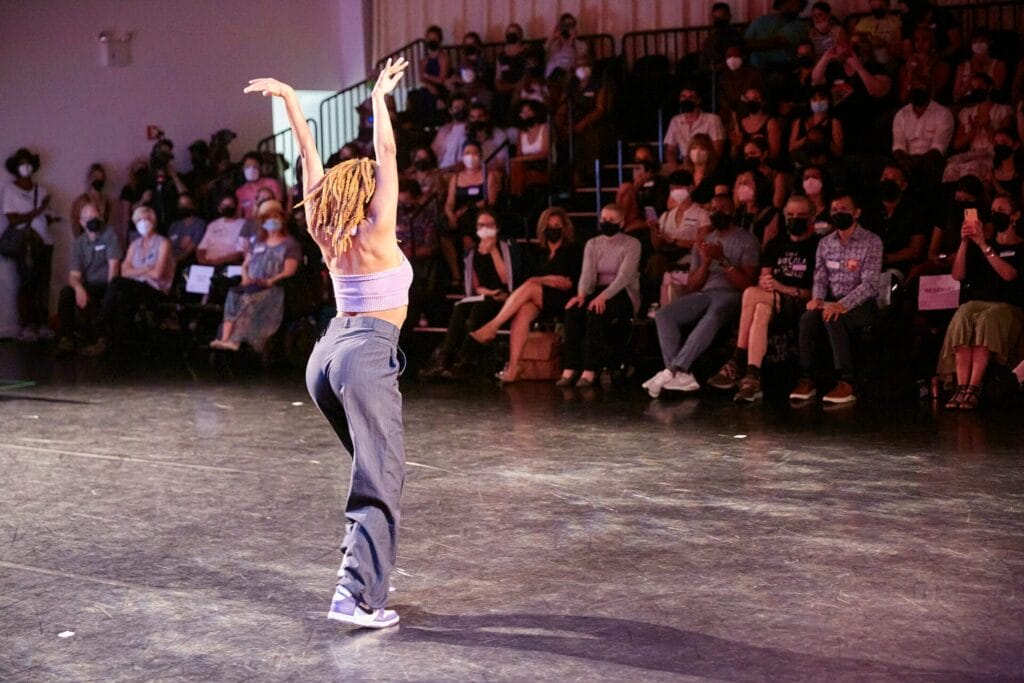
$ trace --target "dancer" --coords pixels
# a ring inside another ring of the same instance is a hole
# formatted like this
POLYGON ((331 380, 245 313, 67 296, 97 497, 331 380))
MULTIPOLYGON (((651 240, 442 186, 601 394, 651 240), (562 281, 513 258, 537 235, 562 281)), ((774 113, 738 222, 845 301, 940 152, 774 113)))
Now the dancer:
POLYGON ((350 489, 346 509, 347 528, 341 548, 343 558, 328 618, 361 627, 384 628, 398 624, 398 613, 384 608, 389 588, 389 576, 395 565, 400 512, 399 504, 404 480, 404 441, 398 378, 405 360, 396 343, 406 315, 413 270, 398 246, 396 235, 398 180, 395 139, 385 101, 401 79, 409 63, 401 58, 386 63, 371 93, 374 121, 374 146, 377 162, 362 157, 343 162, 326 173, 293 88, 272 78, 253 79, 243 92, 282 97, 300 150, 308 230, 321 250, 333 280, 338 314, 314 348, 307 367, 306 380, 310 395, 353 458, 350 489))

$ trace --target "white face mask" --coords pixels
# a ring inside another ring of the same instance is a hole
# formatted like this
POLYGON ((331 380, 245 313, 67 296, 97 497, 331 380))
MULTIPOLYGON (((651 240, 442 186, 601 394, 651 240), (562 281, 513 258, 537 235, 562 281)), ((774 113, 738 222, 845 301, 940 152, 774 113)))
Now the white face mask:
POLYGON ((497 228, 479 228, 476 233, 479 239, 483 240, 497 237, 497 228))
POLYGON ((18 170, 19 174, 22 178, 29 178, 33 174, 34 170, 32 164, 27 163, 23 163, 18 166, 18 170))
POLYGON ((749 185, 744 184, 737 187, 736 192, 737 199, 740 203, 744 203, 752 201, 755 195, 754 188, 749 185))
POLYGON ((670 198, 678 204, 686 202, 690 196, 690 191, 686 188, 675 188, 670 191, 670 198))
POLYGON ((135 222, 135 226, 139 234, 144 237, 151 233, 153 226, 152 222, 148 219, 141 219, 135 222))
POLYGON ((587 80, 590 76, 592 72, 590 67, 584 66, 580 66, 575 69, 575 75, 578 80, 583 81, 587 80))
POLYGON ((743 59, 740 57, 736 57, 734 56, 726 58, 725 62, 730 71, 735 71, 739 69, 743 64, 743 59))
POLYGON ((813 113, 824 113, 828 111, 829 105, 828 100, 812 100, 810 103, 810 108, 813 113))
POLYGON ((280 230, 282 226, 281 220, 277 219, 267 219, 262 223, 262 227, 269 232, 276 232, 280 230))
POLYGON ((809 177, 802 181, 802 187, 807 195, 816 195, 820 193, 823 187, 822 181, 817 178, 809 177))
POLYGON ((477 168, 479 164, 479 160, 477 156, 469 154, 465 154, 462 158, 463 164, 466 169, 472 170, 477 168))
POLYGON ((988 52, 988 44, 984 42, 978 41, 980 42, 972 42, 972 52, 976 55, 986 55, 988 52))
POLYGON ((252 182, 260 178, 260 174, 259 169, 253 166, 248 166, 243 169, 243 174, 247 182, 252 182))
POLYGON ((473 69, 464 68, 460 70, 460 77, 464 84, 469 84, 475 82, 476 78, 476 73, 473 69))

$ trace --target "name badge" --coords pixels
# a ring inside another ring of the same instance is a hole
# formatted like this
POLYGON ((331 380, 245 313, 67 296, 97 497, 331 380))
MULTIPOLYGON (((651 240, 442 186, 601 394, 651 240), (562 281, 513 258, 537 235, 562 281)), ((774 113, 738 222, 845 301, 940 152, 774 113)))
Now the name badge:
POLYGON ((96 252, 105 251, 107 247, 106 245, 102 244, 98 245, 94 245, 94 251, 96 252))
POLYGON ((840 263, 835 260, 828 260, 826 263, 827 268, 831 270, 835 270, 840 268, 840 263))
POLYGON ((479 187, 476 186, 468 188, 467 193, 470 196, 475 196, 479 195, 481 191, 479 187))
POLYGON ((859 270, 860 266, 860 261, 857 259, 848 259, 846 263, 846 269, 851 272, 859 270))
POLYGON ((583 93, 584 98, 585 97, 592 98, 597 94, 591 91, 587 91, 583 93))
POLYGON ((1014 250, 1010 250, 1008 251, 1003 251, 998 253, 999 257, 1003 258, 1012 257, 1016 255, 1016 251, 1014 250))
POLYGON ((256 254, 260 254, 265 252, 266 250, 266 246, 264 245, 260 245, 255 247, 254 246, 253 253, 256 254))

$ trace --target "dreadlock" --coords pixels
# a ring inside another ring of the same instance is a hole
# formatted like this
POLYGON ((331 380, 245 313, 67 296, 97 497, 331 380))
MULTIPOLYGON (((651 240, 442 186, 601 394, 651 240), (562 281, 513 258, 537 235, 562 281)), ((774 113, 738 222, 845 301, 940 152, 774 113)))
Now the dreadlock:
POLYGON ((366 217, 366 210, 375 190, 375 162, 368 158, 358 158, 345 161, 335 166, 328 171, 320 184, 296 206, 307 206, 307 224, 312 227, 314 237, 323 242, 330 242, 337 253, 345 252, 350 248, 353 234, 366 217))

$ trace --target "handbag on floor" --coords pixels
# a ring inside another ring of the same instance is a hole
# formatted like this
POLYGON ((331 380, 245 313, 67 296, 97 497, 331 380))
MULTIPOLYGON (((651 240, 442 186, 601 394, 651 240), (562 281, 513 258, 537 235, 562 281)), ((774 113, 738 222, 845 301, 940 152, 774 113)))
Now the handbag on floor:
POLYGON ((522 379, 527 380, 555 380, 561 375, 562 337, 555 332, 531 331, 528 335, 521 358, 522 368, 522 379))

